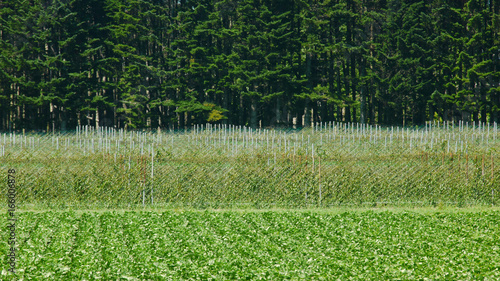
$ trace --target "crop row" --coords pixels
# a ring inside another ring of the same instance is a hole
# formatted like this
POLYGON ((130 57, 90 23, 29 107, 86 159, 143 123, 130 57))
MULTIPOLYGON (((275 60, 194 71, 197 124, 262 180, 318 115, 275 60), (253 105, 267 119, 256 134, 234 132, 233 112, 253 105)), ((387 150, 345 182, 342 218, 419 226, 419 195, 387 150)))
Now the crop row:
MULTIPOLYGON (((497 224, 500 214, 497 210, 479 212, 430 213, 424 214, 409 212, 380 212, 318 213, 309 211, 267 212, 219 212, 215 211, 195 212, 92 212, 85 213, 65 212, 20 213, 17 225, 18 253, 17 280, 92 280, 96 279, 113 280, 120 279, 139 280, 275 280, 286 279, 361 280, 418 279, 491 280, 500 278, 500 252, 498 246, 500 234, 497 224)), ((7 230, 1 228, 0 254, 5 258, 7 230)), ((10 273, 2 271, 2 280, 14 279, 10 273)))

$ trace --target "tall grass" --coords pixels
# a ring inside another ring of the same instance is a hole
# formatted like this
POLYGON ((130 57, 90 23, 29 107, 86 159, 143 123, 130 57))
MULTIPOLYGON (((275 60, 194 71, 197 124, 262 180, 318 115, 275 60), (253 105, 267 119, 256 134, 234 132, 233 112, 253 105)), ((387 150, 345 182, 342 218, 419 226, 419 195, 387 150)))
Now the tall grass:
POLYGON ((292 207, 387 204, 392 205, 487 205, 499 203, 498 149, 500 143, 497 125, 473 124, 431 124, 418 128, 368 126, 359 124, 330 123, 300 130, 252 129, 232 126, 196 126, 186 131, 118 131, 108 128, 79 127, 75 132, 39 135, 31 134, 0 133, 0 167, 18 169, 18 201, 25 206, 122 207, 146 204, 160 206, 229 207, 267 207, 271 206, 292 207))

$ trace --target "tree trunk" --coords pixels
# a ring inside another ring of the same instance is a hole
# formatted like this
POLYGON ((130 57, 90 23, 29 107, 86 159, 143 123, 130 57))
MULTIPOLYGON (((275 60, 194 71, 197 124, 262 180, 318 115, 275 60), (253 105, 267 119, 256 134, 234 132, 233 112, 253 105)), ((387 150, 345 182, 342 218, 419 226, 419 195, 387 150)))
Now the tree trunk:
POLYGON ((483 86, 483 82, 480 82, 479 85, 479 90, 481 98, 481 122, 486 123, 487 121, 487 108, 490 107, 486 99, 486 87, 483 86))
MULTIPOLYGON (((306 55, 306 70, 307 86, 309 89, 311 92, 313 87, 312 82, 312 55, 309 51, 306 55)), ((304 114, 303 119, 304 117, 303 123, 303 127, 307 127, 311 126, 311 115, 310 102, 309 98, 306 98, 304 102, 304 114)))
POLYGON ((95 118, 95 124, 96 130, 98 130, 100 125, 100 121, 99 106, 96 107, 95 118))
POLYGON ((253 97, 251 99, 251 110, 250 125, 252 129, 256 129, 257 127, 257 104, 256 99, 257 98, 253 97))
MULTIPOLYGON (((351 85, 351 90, 352 98, 353 102, 356 102, 356 91, 357 85, 356 76, 355 55, 353 54, 351 54, 351 63, 350 68, 351 72, 350 77, 352 82, 351 85)), ((357 111, 355 106, 353 106, 352 109, 352 121, 355 122, 356 122, 357 116, 357 111)))
POLYGON ((303 123, 302 121, 304 129, 306 127, 312 126, 311 125, 311 113, 309 97, 308 99, 307 97, 304 103, 304 108, 303 123))
MULTIPOLYGON (((346 91, 346 97, 348 98, 349 93, 348 92, 349 82, 347 77, 348 75, 346 63, 343 60, 342 64, 343 68, 344 80, 344 84, 346 91)), ((348 103, 347 104, 345 110, 344 109, 345 122, 351 122, 351 106, 350 102, 348 103)))
MULTIPOLYGON (((360 88, 360 100, 361 98, 360 107, 360 122, 363 124, 365 124, 367 120, 366 119, 366 88, 364 84, 362 84, 362 86, 360 88)), ((365 59, 361 58, 362 63, 360 65, 361 77, 367 76, 366 75, 366 71, 365 67, 364 60, 365 59)))
POLYGON ((244 99, 243 95, 240 94, 239 99, 239 107, 238 114, 239 124, 242 125, 244 124, 244 116, 245 112, 244 107, 244 103, 243 99, 244 99))
POLYGON ((281 101, 282 97, 280 96, 278 96, 276 100, 276 107, 275 111, 276 115, 276 126, 280 126, 281 124, 281 101))

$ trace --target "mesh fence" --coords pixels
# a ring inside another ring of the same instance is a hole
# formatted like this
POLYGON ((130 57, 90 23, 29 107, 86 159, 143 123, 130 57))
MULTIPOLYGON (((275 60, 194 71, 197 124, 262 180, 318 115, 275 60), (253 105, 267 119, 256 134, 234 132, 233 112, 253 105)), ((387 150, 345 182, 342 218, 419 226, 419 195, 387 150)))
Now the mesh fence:
POLYGON ((499 200, 498 152, 500 135, 496 125, 468 125, 432 124, 418 128, 382 127, 357 124, 329 123, 301 130, 250 129, 245 127, 200 125, 184 131, 127 131, 102 128, 79 127, 75 132, 52 134, 27 134, 6 133, 0 134, 0 165, 3 170, 16 169, 18 202, 26 207, 35 206, 91 208, 102 207, 158 206, 207 208, 246 207, 296 207, 358 205, 443 205, 498 204, 499 200))

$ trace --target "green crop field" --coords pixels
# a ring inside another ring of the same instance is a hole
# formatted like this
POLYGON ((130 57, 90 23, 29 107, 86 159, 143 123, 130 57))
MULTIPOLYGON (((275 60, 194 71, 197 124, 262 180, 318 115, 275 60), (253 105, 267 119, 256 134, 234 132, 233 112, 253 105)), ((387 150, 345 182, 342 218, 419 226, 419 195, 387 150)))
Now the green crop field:
MULTIPOLYGON (((129 131, 80 127, 75 132, 58 134, 0 133, 0 169, 4 179, 15 177, 15 230, 5 227, 0 229, 1 280, 347 280, 500 280, 500 213, 497 206, 500 201, 499 153, 500 133, 496 124, 431 124, 418 128, 379 127, 354 124, 329 123, 301 130, 256 130, 232 126, 196 126, 186 131, 129 131), (16 275, 8 271, 12 250, 8 245, 15 235, 16 275)), ((12 225, 9 214, 2 219, 2 225, 12 225)), ((7 180, 2 188, 7 196, 7 185, 7 180)))
MULTIPOLYGON (((17 225, 18 237, 17 277, 3 269, 0 280, 238 280, 476 280, 498 280, 500 276, 500 230, 498 223, 500 216, 498 209, 475 211, 386 211, 201 211, 121 211, 77 212, 73 211, 25 212, 19 213, 17 225)), ((0 252, 5 262, 7 249, 6 243, 0 243, 0 252)), ((1 241, 7 241, 7 231, 1 228, 1 241)))

